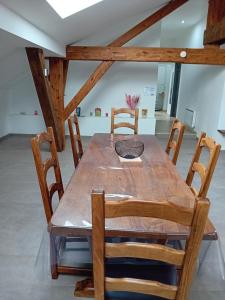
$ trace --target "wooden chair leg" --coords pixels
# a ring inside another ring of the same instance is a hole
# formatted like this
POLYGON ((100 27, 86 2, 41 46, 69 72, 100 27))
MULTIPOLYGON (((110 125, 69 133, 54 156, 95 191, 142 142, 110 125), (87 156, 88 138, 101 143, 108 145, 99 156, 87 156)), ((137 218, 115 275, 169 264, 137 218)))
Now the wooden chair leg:
POLYGON ((93 278, 88 278, 77 282, 75 288, 74 295, 75 297, 90 298, 94 298, 94 289, 93 278))
POLYGON ((51 273, 52 279, 57 279, 58 277, 58 273, 57 256, 57 249, 55 237, 50 234, 49 236, 50 238, 50 261, 51 273))

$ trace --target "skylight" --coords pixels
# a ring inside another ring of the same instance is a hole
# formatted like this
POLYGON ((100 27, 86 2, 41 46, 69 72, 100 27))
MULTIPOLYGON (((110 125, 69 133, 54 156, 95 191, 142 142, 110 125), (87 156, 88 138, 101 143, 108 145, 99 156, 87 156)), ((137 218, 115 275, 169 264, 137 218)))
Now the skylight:
POLYGON ((83 10, 100 2, 104 0, 46 0, 49 4, 56 12, 60 17, 64 19, 65 18, 78 12, 83 10))

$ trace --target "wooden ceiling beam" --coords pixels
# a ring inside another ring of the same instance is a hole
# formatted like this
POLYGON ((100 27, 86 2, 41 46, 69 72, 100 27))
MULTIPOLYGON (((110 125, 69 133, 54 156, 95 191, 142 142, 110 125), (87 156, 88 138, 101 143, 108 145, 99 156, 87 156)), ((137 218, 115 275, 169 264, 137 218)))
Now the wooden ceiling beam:
MULTIPOLYGON (((156 23, 165 17, 188 1, 189 0, 172 0, 167 4, 141 22, 112 42, 108 46, 118 47, 122 46, 156 23)), ((69 116, 87 95, 112 65, 114 61, 106 61, 101 63, 91 75, 78 92, 71 100, 65 109, 64 114, 64 119, 67 119, 69 116)))
POLYGON ((102 47, 72 46, 68 46, 67 49, 67 59, 74 60, 83 60, 106 61, 123 61, 146 62, 170 62, 188 64, 196 64, 219 65, 225 65, 225 50, 219 49, 205 49, 169 48, 158 48, 124 47, 102 47), (186 57, 182 57, 182 53, 184 55, 186 53, 186 57))
POLYGON ((46 126, 47 127, 52 127, 53 129, 57 147, 58 152, 63 150, 61 138, 61 132, 60 128, 54 108, 54 104, 52 100, 51 88, 47 77, 44 76, 44 71, 45 67, 43 51, 42 49, 35 48, 31 48, 27 47, 26 50, 27 55, 30 67, 37 93, 46 126))
POLYGON ((204 34, 204 44, 205 46, 209 45, 213 45, 218 47, 225 42, 225 9, 224 0, 209 0, 208 13, 207 22, 207 26, 206 30, 204 34))

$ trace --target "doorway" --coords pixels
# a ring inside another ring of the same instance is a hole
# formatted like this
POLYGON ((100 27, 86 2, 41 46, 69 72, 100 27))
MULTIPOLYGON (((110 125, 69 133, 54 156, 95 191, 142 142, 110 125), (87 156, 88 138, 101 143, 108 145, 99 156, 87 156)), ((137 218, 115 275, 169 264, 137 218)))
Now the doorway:
POLYGON ((156 126, 156 133, 163 134, 163 133, 168 134, 173 120, 176 116, 178 99, 181 69, 181 64, 167 63, 160 63, 158 67, 158 78, 157 89, 155 110, 156 126))

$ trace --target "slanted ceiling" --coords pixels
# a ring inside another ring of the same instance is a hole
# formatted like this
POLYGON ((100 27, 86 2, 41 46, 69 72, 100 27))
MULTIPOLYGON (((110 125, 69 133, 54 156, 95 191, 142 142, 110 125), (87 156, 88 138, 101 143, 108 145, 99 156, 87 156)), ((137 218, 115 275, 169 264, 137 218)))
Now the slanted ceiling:
MULTIPOLYGON (((47 3, 45 0, 0 0, 0 4, 7 8, 15 14, 25 20, 29 24, 35 27, 48 37, 56 41, 62 48, 68 44, 74 44, 91 37, 92 35, 99 36, 102 31, 106 37, 107 28, 109 33, 108 40, 103 40, 93 41, 93 45, 97 44, 102 46, 118 36, 130 27, 130 21, 134 20, 134 26, 137 22, 137 19, 142 19, 170 1, 166 0, 104 0, 98 4, 65 19, 61 19, 47 3), (115 37, 112 33, 113 30, 115 37)), ((25 54, 24 47, 37 47, 44 48, 42 45, 34 44, 2 29, 0 25, 0 88, 13 83, 15 79, 23 78, 25 73, 29 74, 29 69, 26 63, 27 61, 25 54)), ((165 19, 162 24, 162 36, 165 35, 168 39, 168 35, 177 34, 188 27, 193 25, 199 21, 206 13, 208 4, 208 0, 190 0, 188 3, 165 19), (183 17, 185 20, 185 24, 179 23, 183 17)), ((12 26, 18 27, 12 20, 9 21, 12 26)), ((45 55, 51 55, 46 52, 45 55)), ((22 27, 21 30, 26 30, 22 27)))
POLYGON ((112 26, 115 24, 123 22, 125 19, 151 12, 155 10, 169 2, 168 0, 105 0, 91 7, 65 19, 61 19, 45 0, 1 0, 0 2, 30 22, 61 43, 65 44, 70 44, 79 41, 96 32, 104 28, 112 26))

